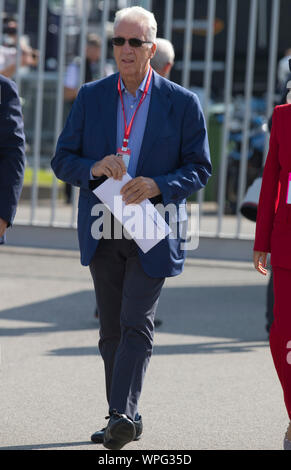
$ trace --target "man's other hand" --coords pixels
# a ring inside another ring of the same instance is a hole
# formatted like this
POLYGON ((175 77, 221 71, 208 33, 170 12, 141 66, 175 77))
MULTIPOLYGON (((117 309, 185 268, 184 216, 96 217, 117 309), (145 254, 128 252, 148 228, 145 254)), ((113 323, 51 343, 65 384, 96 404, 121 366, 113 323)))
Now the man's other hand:
POLYGON ((161 192, 158 186, 155 181, 151 178, 145 177, 140 176, 133 179, 123 186, 121 190, 121 194, 126 205, 127 204, 137 204, 141 203, 145 199, 154 197, 162 193, 161 192))

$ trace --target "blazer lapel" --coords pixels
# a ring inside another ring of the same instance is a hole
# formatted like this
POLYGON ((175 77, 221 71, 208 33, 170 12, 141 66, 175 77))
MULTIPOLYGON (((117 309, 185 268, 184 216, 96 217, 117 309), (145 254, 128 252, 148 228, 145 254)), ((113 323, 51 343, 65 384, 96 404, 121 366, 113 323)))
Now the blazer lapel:
POLYGON ((150 151, 152 146, 160 135, 163 128, 163 124, 167 123, 168 114, 171 106, 171 102, 169 98, 169 90, 165 87, 163 87, 163 83, 158 75, 154 71, 153 78, 153 82, 150 102, 146 126, 141 148, 136 172, 136 176, 139 176, 146 158, 150 157, 150 151))

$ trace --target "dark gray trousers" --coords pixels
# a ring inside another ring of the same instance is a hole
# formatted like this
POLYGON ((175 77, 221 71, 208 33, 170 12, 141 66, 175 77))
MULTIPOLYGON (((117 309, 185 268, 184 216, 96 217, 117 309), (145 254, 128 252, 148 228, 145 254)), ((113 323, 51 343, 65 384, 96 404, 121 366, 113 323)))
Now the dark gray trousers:
POLYGON ((134 241, 123 238, 121 240, 101 239, 90 265, 90 269, 94 284, 100 323, 100 331, 99 350, 104 361, 107 399, 109 406, 109 411, 116 410, 134 420, 138 412, 137 407, 147 366, 151 356, 153 346, 154 318, 160 294, 165 278, 151 278, 144 271, 140 263, 136 245, 134 241))

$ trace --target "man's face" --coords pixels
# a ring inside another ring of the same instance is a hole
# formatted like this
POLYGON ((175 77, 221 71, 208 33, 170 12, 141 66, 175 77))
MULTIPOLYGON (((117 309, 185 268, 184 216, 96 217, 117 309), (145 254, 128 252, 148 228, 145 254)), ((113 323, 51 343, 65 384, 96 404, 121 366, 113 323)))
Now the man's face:
MULTIPOLYGON (((123 78, 131 78, 143 76, 149 64, 150 59, 152 58, 156 49, 156 44, 144 44, 138 48, 131 47, 127 41, 123 46, 114 46, 114 55, 117 66, 120 73, 123 78)), ((133 21, 129 21, 125 19, 118 24, 114 32, 114 37, 122 37, 126 39, 135 38, 147 41, 146 32, 146 25, 133 21)))

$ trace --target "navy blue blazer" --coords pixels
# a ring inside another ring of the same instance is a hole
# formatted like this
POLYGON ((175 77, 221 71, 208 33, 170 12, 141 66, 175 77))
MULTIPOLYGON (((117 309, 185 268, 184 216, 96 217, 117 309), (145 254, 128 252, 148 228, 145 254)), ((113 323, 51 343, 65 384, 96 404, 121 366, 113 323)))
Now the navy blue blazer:
POLYGON ((0 169, 0 217, 8 222, 8 226, 11 225, 15 216, 17 205, 22 189, 25 165, 25 140, 21 107, 16 86, 14 82, 1 75, 0 76, 0 169))
MULTIPOLYGON (((154 72, 151 98, 146 127, 137 167, 136 176, 152 177, 161 190, 161 200, 164 205, 171 203, 178 205, 185 203, 188 196, 204 187, 211 173, 211 166, 207 134, 205 122, 199 101, 193 93, 161 77, 154 72)), ((58 141, 55 155, 51 162, 53 170, 58 178, 80 188, 78 220, 78 233, 81 255, 81 264, 89 265, 99 242, 91 236, 91 227, 96 217, 91 216, 92 207, 100 201, 90 189, 89 174, 93 164, 107 155, 116 153, 117 114, 118 94, 117 86, 118 73, 104 79, 83 85, 75 101, 58 141)), ((181 238, 172 239, 168 237, 145 254, 139 249, 140 260, 145 272, 152 277, 162 277, 178 275, 182 270, 186 253, 180 248, 181 238)), ((154 198, 152 202, 158 202, 159 198, 154 198)))

